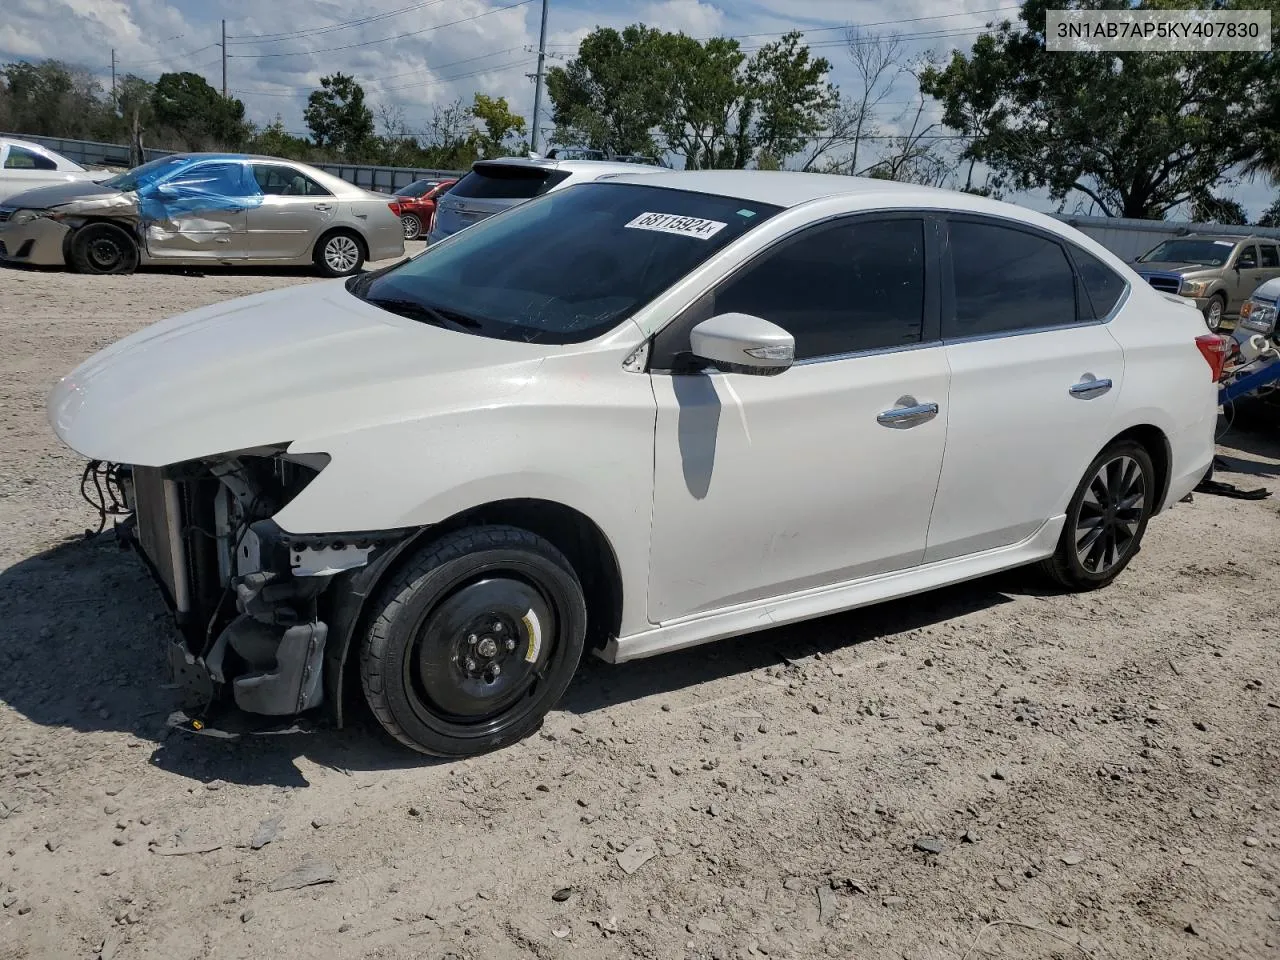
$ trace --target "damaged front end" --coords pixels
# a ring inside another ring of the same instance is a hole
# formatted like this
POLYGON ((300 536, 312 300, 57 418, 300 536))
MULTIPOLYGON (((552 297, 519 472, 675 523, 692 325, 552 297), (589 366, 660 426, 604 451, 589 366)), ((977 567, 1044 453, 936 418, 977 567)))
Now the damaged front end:
POLYGON ((120 489, 129 517, 116 530, 144 558, 174 614, 181 636, 170 645, 168 660, 175 681, 190 692, 193 703, 211 704, 229 691, 237 707, 249 713, 277 716, 292 715, 320 706, 325 699, 324 666, 333 617, 337 616, 344 649, 353 621, 347 599, 352 578, 406 538, 409 531, 295 535, 282 530, 271 518, 300 494, 329 461, 321 454, 290 455, 283 447, 268 447, 159 468, 123 465, 109 465, 107 481, 120 489))

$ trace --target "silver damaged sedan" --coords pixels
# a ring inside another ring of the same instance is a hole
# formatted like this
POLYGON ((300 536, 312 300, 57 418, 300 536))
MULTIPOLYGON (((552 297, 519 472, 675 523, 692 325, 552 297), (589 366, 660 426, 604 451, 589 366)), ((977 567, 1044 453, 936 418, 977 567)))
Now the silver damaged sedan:
POLYGON ((302 163, 237 154, 194 153, 165 156, 99 183, 76 182, 30 190, 7 198, 0 208, 0 262, 49 266, 66 265, 79 272, 102 274, 127 273, 146 265, 196 266, 200 265, 313 266, 325 276, 336 277, 358 273, 365 261, 397 258, 404 254, 402 225, 385 198, 302 163))

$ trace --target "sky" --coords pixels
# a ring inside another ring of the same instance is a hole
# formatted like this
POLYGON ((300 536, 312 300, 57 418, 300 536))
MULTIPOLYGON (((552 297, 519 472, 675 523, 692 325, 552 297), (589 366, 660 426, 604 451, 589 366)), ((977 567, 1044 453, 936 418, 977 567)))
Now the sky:
MULTIPOLYGON (((134 73, 152 79, 167 71, 188 70, 202 74, 216 88, 222 85, 221 21, 226 18, 227 91, 245 102, 249 118, 262 125, 279 115, 289 131, 305 134, 302 109, 321 76, 338 71, 353 75, 364 86, 368 103, 399 108, 409 132, 422 130, 434 107, 481 92, 506 97, 514 110, 531 118, 542 0, 364 0, 360 4, 333 0, 172 0, 4 0, 0 26, 0 62, 56 57, 92 70, 109 86, 113 50, 118 74, 134 73)), ((548 66, 571 59, 581 38, 598 25, 621 27, 636 22, 696 36, 738 36, 750 50, 792 29, 803 30, 812 49, 832 62, 831 82, 848 87, 855 77, 844 38, 848 26, 901 35, 911 56, 931 51, 944 59, 952 49, 967 50, 986 22, 1018 15, 1014 0, 597 0, 548 0, 548 66)), ((919 93, 905 74, 895 84, 882 109, 887 130, 913 110, 919 93)), ((1262 179, 1220 191, 1240 201, 1254 218, 1270 204, 1280 189, 1262 179)), ((1046 196, 1030 194, 1015 199, 1041 209, 1053 209, 1046 196)), ((549 132, 549 104, 544 101, 541 128, 549 132)))

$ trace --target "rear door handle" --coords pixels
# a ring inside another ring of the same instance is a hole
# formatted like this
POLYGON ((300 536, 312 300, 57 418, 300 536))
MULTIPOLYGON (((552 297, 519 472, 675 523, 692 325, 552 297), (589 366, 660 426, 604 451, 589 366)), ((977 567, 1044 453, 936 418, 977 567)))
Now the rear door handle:
POLYGON ((321 211, 326 211, 331 209, 331 205, 326 203, 318 203, 314 205, 314 209, 321 211))
POLYGON ((1113 385, 1111 379, 1098 379, 1090 377, 1070 386, 1069 391, 1072 396, 1082 399, 1091 399, 1102 395, 1111 390, 1113 385))
POLYGON ((914 397, 906 396, 898 399, 898 406, 892 409, 880 413, 876 418, 878 423, 891 428, 904 429, 916 426, 932 420, 939 413, 939 407, 937 403, 918 403, 914 397))

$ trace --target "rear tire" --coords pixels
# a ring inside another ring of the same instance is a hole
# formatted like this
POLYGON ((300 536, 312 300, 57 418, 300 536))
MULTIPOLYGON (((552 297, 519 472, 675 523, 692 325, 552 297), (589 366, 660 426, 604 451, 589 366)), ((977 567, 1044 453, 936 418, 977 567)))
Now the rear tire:
POLYGON ((1077 488, 1068 507, 1065 524, 1055 554, 1041 563, 1043 571, 1060 586, 1070 591, 1087 591, 1105 586, 1114 580, 1138 552, 1148 521, 1155 508, 1157 478, 1153 463, 1145 448, 1133 441, 1120 441, 1109 446, 1093 460, 1077 488))
POLYGON ((404 240, 409 241, 418 239, 422 232, 422 223, 418 216, 414 214, 403 214, 401 218, 404 240))
POLYGON ((137 269, 139 262, 139 250, 136 242, 127 230, 113 223, 92 222, 79 228, 72 236, 69 246, 71 267, 77 272, 97 275, 130 274, 137 269))
POLYGON ((549 542, 525 530, 507 526, 482 526, 456 531, 429 545, 383 588, 372 607, 376 615, 367 632, 361 652, 361 677, 366 699, 381 725, 400 742, 424 754, 447 757, 476 755, 516 742, 535 730, 567 689, 582 656, 586 627, 586 607, 580 580, 564 556, 549 542))
POLYGON ((348 276, 360 272, 365 260, 364 246, 360 237, 348 230, 339 230, 324 235, 317 243, 313 254, 313 258, 317 268, 323 276, 334 278, 348 276))

